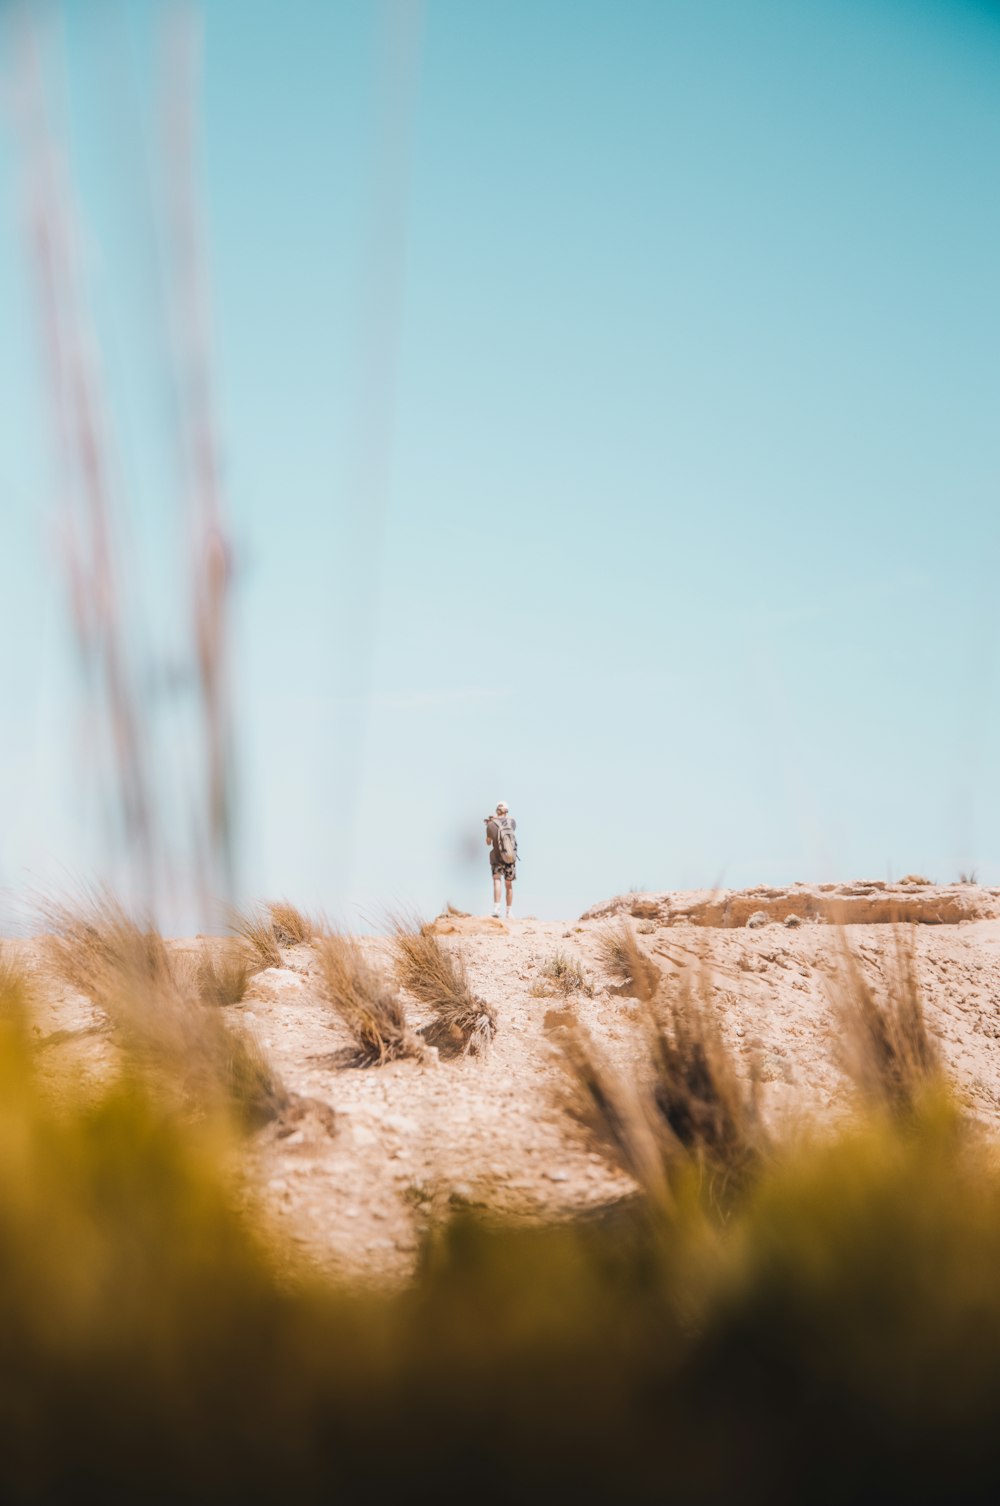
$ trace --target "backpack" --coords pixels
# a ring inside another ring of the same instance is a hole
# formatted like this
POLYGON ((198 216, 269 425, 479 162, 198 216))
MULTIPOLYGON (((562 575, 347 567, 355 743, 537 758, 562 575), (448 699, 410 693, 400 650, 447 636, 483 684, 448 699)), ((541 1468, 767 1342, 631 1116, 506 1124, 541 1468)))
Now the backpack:
POLYGON ((504 864, 509 864, 516 861, 517 853, 516 839, 508 817, 496 818, 497 832, 497 849, 500 861, 504 864))

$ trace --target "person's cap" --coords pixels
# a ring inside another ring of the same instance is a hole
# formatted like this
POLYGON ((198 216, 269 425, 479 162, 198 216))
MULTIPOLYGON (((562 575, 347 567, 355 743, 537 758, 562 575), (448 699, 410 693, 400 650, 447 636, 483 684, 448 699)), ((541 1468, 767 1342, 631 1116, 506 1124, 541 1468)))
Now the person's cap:
POLYGON ((506 814, 508 811, 508 807, 505 801, 501 801, 497 803, 496 810, 496 814, 506 814))

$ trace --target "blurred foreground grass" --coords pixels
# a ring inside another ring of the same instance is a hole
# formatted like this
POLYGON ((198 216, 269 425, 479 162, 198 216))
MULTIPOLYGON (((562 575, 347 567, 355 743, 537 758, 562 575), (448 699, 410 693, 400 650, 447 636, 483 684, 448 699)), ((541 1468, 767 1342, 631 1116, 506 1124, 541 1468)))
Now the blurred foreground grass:
POLYGON ((643 1200, 596 1220, 527 1232, 460 1218, 428 1238, 416 1279, 404 1292, 382 1295, 279 1279, 281 1260, 236 1210, 229 1180, 233 1142, 215 1116, 194 1121, 168 1112, 134 1066, 95 1096, 40 1091, 24 1016, 24 984, 8 968, 0 978, 0 1491, 3 1501, 370 1501, 470 1495, 478 1501, 987 1500, 1000 1475, 1000 1181, 994 1163, 938 1092, 903 1119, 878 1112, 835 1140, 804 1142, 771 1158, 743 1199, 722 1216, 694 1166, 676 1178, 669 1210, 643 1200))

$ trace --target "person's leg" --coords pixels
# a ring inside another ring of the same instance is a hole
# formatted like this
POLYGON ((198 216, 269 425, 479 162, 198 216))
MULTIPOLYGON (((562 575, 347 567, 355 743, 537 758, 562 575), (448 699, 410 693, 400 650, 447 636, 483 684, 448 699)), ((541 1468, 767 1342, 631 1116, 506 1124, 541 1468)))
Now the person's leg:
POLYGON ((500 913, 501 891, 501 877, 498 871, 494 871, 493 876, 493 892, 494 896, 493 917, 499 917, 500 913))
POLYGON ((511 918, 513 905, 513 880, 508 878, 506 881, 506 896, 507 918, 511 918))

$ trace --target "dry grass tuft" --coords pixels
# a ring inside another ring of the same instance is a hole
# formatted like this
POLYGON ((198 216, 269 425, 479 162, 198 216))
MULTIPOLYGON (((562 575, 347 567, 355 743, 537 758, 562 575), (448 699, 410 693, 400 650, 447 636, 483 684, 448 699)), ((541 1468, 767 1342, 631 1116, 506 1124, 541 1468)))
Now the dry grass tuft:
POLYGON ((725 1203, 751 1184, 770 1145, 760 1112, 756 1074, 746 1083, 739 1074, 733 1058, 720 1033, 711 996, 711 985, 706 969, 695 974, 685 973, 665 984, 650 1007, 650 1043, 654 1069, 652 1097, 658 1115, 669 1135, 710 1178, 713 1202, 725 1203))
POLYGON ((660 970, 638 944, 634 931, 626 920, 607 928, 599 934, 598 943, 599 958, 620 989, 644 1002, 649 1002, 656 995, 660 980, 660 970))
POLYGON ((355 1048, 344 1057, 345 1065, 365 1067, 405 1058, 426 1059, 429 1054, 426 1045, 409 1026, 404 1005, 388 981, 369 963, 357 941, 343 935, 329 934, 318 940, 316 952, 324 995, 341 1018, 355 1040, 355 1048))
POLYGON ((206 945, 199 959, 197 973, 199 994, 205 1003, 219 1007, 234 1005, 242 1001, 255 971, 254 960, 241 940, 233 939, 219 943, 206 945))
MULTIPOLYGON (((12 958, 10 949, 0 944, 0 1029, 19 1037, 26 1032, 36 993, 21 963, 12 958)), ((0 1049, 4 1043, 0 1038, 0 1049)))
POLYGON ((268 910, 252 909, 234 912, 230 925, 231 930, 248 945, 253 961, 253 971, 282 967, 283 962, 272 916, 268 910))
POLYGON ((317 928, 313 920, 287 901, 283 900, 270 903, 267 908, 271 919, 273 933, 279 945, 290 946, 310 942, 316 936, 317 928))
POLYGON ((898 882, 902 885, 921 886, 931 886, 932 880, 925 876, 914 874, 910 874, 901 878, 898 882))
POLYGON ((20 1023, 26 1018, 30 1008, 33 991, 27 976, 22 967, 12 959, 6 949, 0 947, 0 1021, 20 1023))
POLYGON ((884 998, 879 998, 857 958, 843 940, 841 970, 832 986, 832 1004, 844 1031, 840 1055, 842 1064, 866 1098, 881 1105, 900 1118, 911 1118, 928 1094, 944 1091, 946 1084, 940 1057, 926 1024, 912 937, 897 929, 895 936, 895 954, 887 971, 884 998))
POLYGON ((603 1151, 636 1181, 645 1194, 659 1206, 669 1206, 672 1201, 667 1174, 668 1159, 664 1154, 663 1140, 648 1093, 613 1067, 606 1056, 583 1030, 570 1028, 560 1034, 562 1062, 569 1083, 564 1105, 603 1151))
POLYGON ((300 1108, 312 1100, 296 1099, 285 1088, 273 1068, 262 1044, 252 1031, 244 1029, 238 1033, 232 1030, 226 1032, 227 1054, 222 1058, 225 1069, 223 1079, 229 1098, 238 1109, 240 1117, 247 1128, 255 1129, 282 1118, 294 1107, 300 1108))
POLYGON ((532 992, 541 997, 557 994, 567 997, 574 993, 582 993, 591 998, 594 993, 593 984, 577 961, 563 953, 557 951, 541 965, 542 983, 532 992))
POLYGON ((694 978, 687 974, 663 986, 647 1007, 647 1064, 638 1084, 624 1080, 580 1032, 571 1033, 564 1045, 564 1061, 571 1083, 569 1109, 651 1197, 668 1203, 671 1174, 693 1165, 703 1180, 711 1203, 724 1210, 749 1188, 771 1147, 759 1112, 756 1078, 745 1084, 722 1038, 714 1015, 707 973, 694 978))
POLYGON ((119 989, 123 978, 138 987, 157 984, 170 977, 169 959, 163 939, 153 927, 139 927, 112 895, 104 891, 97 891, 82 900, 76 908, 53 902, 42 903, 41 914, 48 927, 44 948, 50 965, 61 979, 79 992, 87 994, 100 1007, 107 1008, 109 994, 119 989))
POLYGON ((52 931, 45 941, 50 962, 65 981, 89 995, 109 1019, 132 1066, 159 1088, 161 1095, 185 1111, 232 1111, 245 1127, 255 1128, 278 1116, 291 1100, 271 1069, 258 1042, 251 1036, 228 1029, 218 1012, 206 1004, 198 968, 191 958, 172 959, 157 930, 137 925, 114 899, 105 895, 91 901, 83 914, 50 904, 43 911, 52 931))
POLYGON ((422 1032, 425 1039, 445 1056, 482 1053, 495 1037, 497 1026, 496 1009, 472 991, 462 959, 444 946, 439 937, 428 928, 398 920, 393 921, 392 947, 397 977, 402 987, 433 1011, 435 1018, 422 1032))

